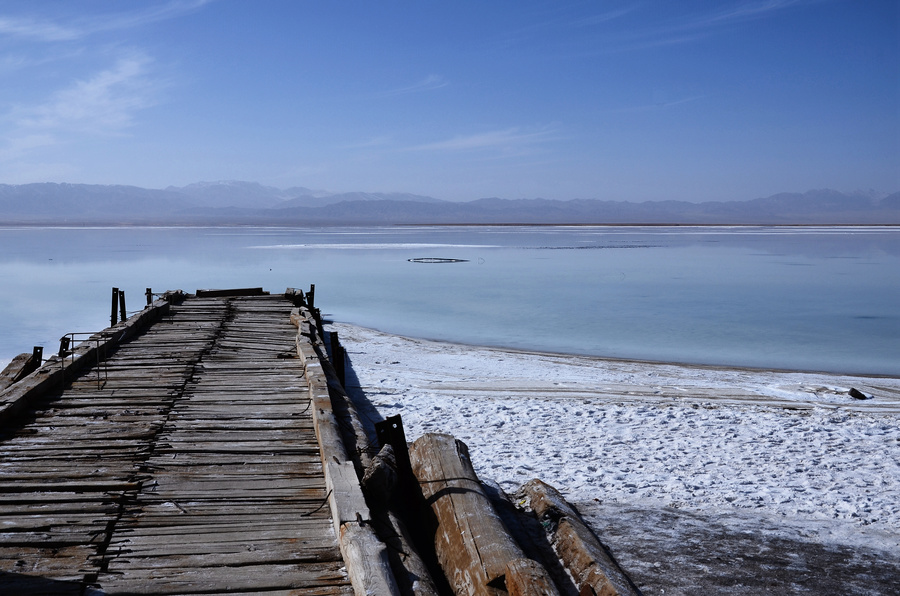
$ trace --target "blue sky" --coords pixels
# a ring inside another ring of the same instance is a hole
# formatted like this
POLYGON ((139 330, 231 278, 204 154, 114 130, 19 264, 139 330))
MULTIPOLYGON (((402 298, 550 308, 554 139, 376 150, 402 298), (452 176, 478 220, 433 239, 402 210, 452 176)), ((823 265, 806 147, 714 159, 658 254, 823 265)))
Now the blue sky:
POLYGON ((900 191, 900 1, 836 0, 516 2, 197 0, 146 1, 8 0, 0 4, 0 183, 57 182, 127 184, 156 188, 213 180, 247 180, 284 188, 297 185, 334 191, 403 191, 456 201, 483 197, 634 200, 739 200, 813 189, 900 191))

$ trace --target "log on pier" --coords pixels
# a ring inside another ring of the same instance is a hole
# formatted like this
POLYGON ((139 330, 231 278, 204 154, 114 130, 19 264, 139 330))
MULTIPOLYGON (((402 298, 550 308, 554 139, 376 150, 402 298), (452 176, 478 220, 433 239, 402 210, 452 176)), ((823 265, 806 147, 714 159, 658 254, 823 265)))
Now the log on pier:
POLYGON ((528 499, 531 508, 551 534, 551 541, 560 558, 582 594, 595 594, 599 596, 640 596, 639 590, 631 581, 576 511, 555 488, 537 479, 524 484, 522 491, 528 499))
POLYGON ((507 594, 511 585, 516 589, 534 590, 519 593, 540 594, 557 594, 546 571, 538 563, 524 563, 525 555, 519 546, 509 534, 493 507, 474 470, 465 444, 446 434, 426 434, 415 441, 409 451, 412 468, 424 496, 432 511, 436 521, 434 541, 437 557, 448 580, 457 594, 493 596, 507 594), (546 586, 546 591, 539 591, 536 586, 546 586))

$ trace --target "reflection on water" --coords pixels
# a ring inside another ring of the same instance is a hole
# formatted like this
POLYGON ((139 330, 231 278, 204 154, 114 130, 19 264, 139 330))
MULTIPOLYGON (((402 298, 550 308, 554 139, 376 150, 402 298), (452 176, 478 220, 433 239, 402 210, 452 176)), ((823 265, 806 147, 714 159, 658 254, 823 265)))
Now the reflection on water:
POLYGON ((401 334, 461 342, 620 357, 785 368, 900 374, 900 228, 550 227, 482 227, 260 228, 0 228, 0 362, 40 344, 53 349, 62 333, 100 330, 108 324, 108 297, 111 286, 125 289, 129 311, 141 308, 146 286, 155 290, 261 286, 275 292, 316 283, 318 303, 334 318, 401 334), (415 263, 409 259, 458 259, 452 263, 415 263))

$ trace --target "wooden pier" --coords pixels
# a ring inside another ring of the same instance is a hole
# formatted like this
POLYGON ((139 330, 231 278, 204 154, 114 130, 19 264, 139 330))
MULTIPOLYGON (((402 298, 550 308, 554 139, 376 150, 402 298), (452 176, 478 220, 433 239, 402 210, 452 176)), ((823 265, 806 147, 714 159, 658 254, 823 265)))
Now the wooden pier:
MULTIPOLYGON (((5 424, 0 452, 0 570, 0 593, 81 593, 82 586, 93 586, 107 593, 208 593, 211 588, 224 593, 294 590, 317 594, 350 594, 350 580, 336 539, 313 417, 310 387, 297 354, 298 329, 289 320, 294 304, 284 296, 202 297, 159 305, 160 318, 137 337, 116 347, 103 361, 19 408, 23 414, 5 424)), ((64 358, 46 365, 63 371, 64 358)))
MULTIPOLYGON (((638 594, 586 526, 557 541, 555 532, 577 516, 550 487, 536 486, 524 497, 535 504, 531 519, 539 530, 515 543, 472 470, 465 447, 448 436, 424 436, 413 445, 411 467, 402 432, 387 432, 378 457, 342 385, 343 351, 334 334, 329 339, 339 362, 330 363, 312 290, 271 295, 259 289, 164 294, 129 319, 117 322, 118 299, 124 319, 124 296, 113 289, 112 326, 77 344, 64 339, 59 353, 41 364, 40 350, 18 357, 0 377, 0 594, 355 594, 359 595, 516 594, 638 594), (552 550, 577 562, 563 565, 552 550)), ((508 516, 516 508, 499 501, 508 516)))

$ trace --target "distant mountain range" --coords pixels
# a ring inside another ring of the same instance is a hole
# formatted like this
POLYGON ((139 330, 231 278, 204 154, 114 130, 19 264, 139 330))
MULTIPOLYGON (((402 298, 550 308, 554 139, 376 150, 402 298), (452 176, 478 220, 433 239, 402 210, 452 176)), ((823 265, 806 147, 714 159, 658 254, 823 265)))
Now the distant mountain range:
POLYGON ((681 201, 630 202, 583 199, 564 201, 540 199, 516 199, 487 198, 466 202, 451 202, 414 194, 357 192, 336 194, 299 187, 281 189, 248 182, 228 181, 151 190, 132 186, 47 183, 0 185, 0 224, 13 225, 238 225, 441 224, 880 224, 900 224, 900 192, 884 195, 872 192, 844 193, 832 190, 813 190, 803 193, 783 193, 747 201, 719 201, 696 203, 681 201))

